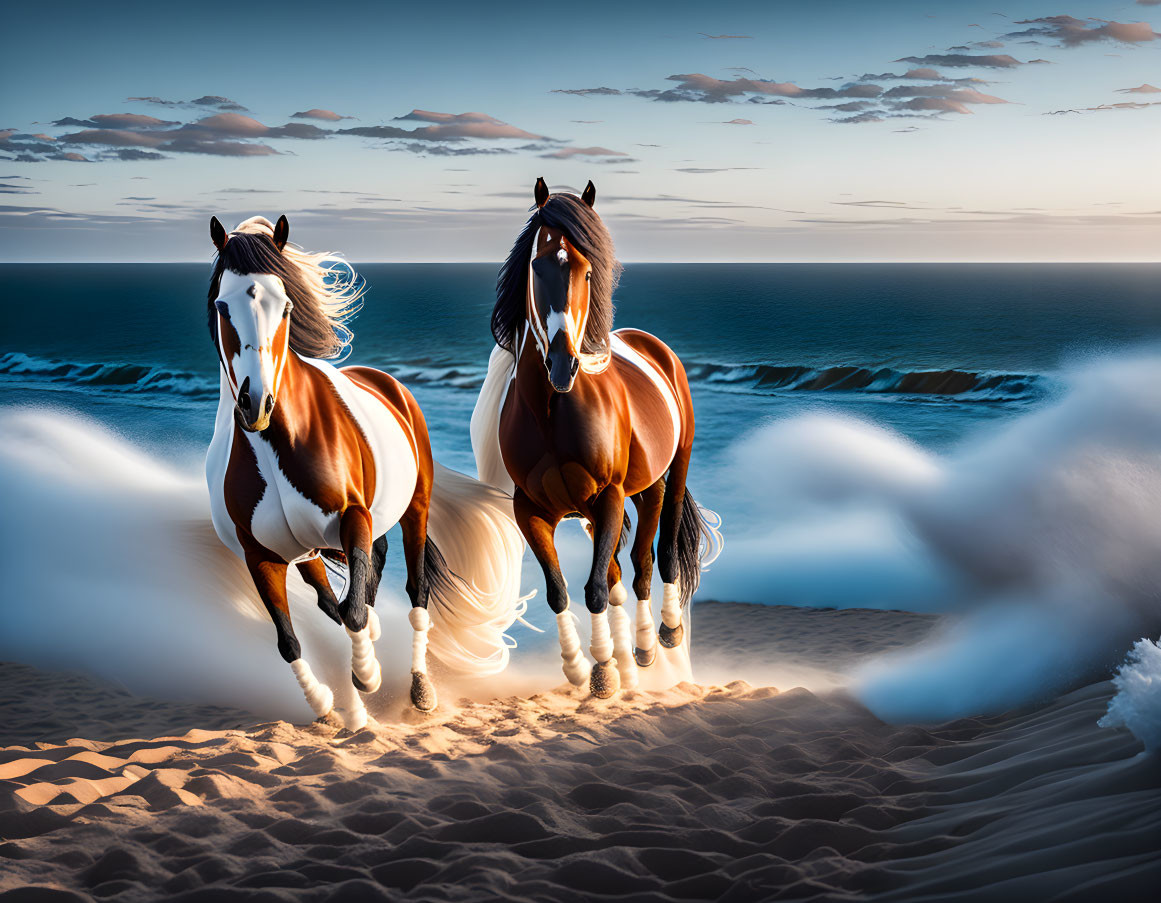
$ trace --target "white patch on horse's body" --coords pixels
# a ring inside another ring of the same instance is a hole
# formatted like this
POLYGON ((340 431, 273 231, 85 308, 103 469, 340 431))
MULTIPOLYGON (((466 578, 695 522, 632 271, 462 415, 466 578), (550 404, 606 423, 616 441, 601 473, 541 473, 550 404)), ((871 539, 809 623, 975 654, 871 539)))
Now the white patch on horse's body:
MULTIPOLYGON (((415 493, 418 469, 411 441, 398 419, 374 396, 351 381, 328 362, 299 357, 300 361, 322 372, 329 379, 369 445, 376 468, 374 497, 370 505, 373 536, 381 536, 402 517, 415 493)), ((279 463, 276 450, 260 433, 245 433, 265 486, 248 528, 256 541, 289 563, 309 558, 320 548, 340 549, 339 525, 341 512, 326 512, 290 483, 279 463)), ((211 508, 216 531, 225 544, 243 558, 242 550, 225 504, 224 486, 234 434, 233 401, 224 375, 214 435, 207 458, 207 476, 212 487, 211 508)))
POLYGON ((655 365, 624 341, 618 332, 612 332, 610 344, 612 353, 616 356, 637 368, 649 378, 666 404, 671 418, 673 433, 672 447, 667 460, 672 461, 676 453, 681 434, 681 425, 680 408, 676 394, 666 378, 655 365))

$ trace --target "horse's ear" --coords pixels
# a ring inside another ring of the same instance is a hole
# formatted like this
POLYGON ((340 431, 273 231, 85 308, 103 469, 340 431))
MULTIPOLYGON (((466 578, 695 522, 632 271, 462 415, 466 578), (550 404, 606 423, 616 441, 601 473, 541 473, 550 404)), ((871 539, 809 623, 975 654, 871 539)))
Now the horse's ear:
POLYGON ((217 250, 221 252, 228 240, 228 236, 224 228, 216 216, 212 216, 210 223, 210 235, 213 243, 217 250))
POLYGON ((534 191, 535 203, 538 208, 543 207, 549 198, 549 188, 541 176, 535 183, 534 191))
POLYGON ((581 196, 581 200, 589 206, 593 208, 596 198, 596 190, 593 183, 590 179, 581 196))
POLYGON ((275 226, 273 236, 273 241, 280 253, 284 248, 288 241, 289 227, 288 221, 285 215, 282 215, 275 226))

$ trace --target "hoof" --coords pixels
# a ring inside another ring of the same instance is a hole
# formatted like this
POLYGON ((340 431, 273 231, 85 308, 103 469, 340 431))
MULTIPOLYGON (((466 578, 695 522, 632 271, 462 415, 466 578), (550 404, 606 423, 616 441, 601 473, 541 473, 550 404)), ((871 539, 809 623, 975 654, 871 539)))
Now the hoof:
POLYGON ((336 623, 342 626, 342 622, 337 605, 327 600, 319 599, 317 604, 319 608, 325 615, 336 623))
POLYGON ((381 673, 377 674, 373 685, 365 684, 352 670, 351 675, 353 685, 361 692, 366 693, 372 693, 376 692, 381 684, 381 673))
POLYGON ((607 699, 613 696, 620 688, 620 677, 614 663, 610 662, 598 662, 593 666, 590 677, 590 691, 593 696, 602 699, 607 699))
POLYGON ((674 628, 670 628, 662 622, 658 635, 659 641, 664 647, 672 649, 681 645, 685 627, 681 624, 674 628))
POLYGON ((636 663, 639 668, 647 668, 652 665, 656 657, 656 647, 647 650, 639 648, 634 648, 634 656, 636 663))
POLYGON ((436 690, 426 674, 413 672, 410 696, 413 706, 422 713, 429 713, 437 707, 437 699, 436 690))

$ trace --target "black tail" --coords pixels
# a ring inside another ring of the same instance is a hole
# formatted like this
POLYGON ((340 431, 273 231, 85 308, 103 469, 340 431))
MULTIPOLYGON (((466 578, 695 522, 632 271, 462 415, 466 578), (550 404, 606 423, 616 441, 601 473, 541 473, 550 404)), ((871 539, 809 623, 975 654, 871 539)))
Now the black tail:
POLYGON ((702 546, 705 529, 699 507, 688 489, 686 489, 677 533, 676 564, 682 607, 686 608, 699 586, 702 567, 702 546))
POLYGON ((437 592, 445 599, 451 599, 459 595, 466 595, 467 585, 463 578, 451 569, 432 537, 429 533, 425 541, 424 559, 424 577, 426 593, 424 600, 425 607, 430 592, 437 592))

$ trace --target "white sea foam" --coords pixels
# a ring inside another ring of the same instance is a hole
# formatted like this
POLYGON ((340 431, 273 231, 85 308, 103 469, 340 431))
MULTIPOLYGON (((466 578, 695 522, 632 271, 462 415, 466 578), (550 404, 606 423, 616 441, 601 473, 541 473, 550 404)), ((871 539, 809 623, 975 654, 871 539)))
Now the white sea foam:
POLYGON ((740 441, 732 461, 738 512, 751 523, 727 543, 725 554, 703 581, 703 596, 812 605, 887 607, 954 612, 956 619, 921 647, 880 659, 856 676, 856 692, 879 716, 892 720, 937 719, 1003 708, 1041 698, 1116 661, 1134 638, 1157 629, 1161 616, 1161 394, 1161 357, 1152 356, 1108 361, 1069 374, 1069 390, 1059 402, 979 435, 946 458, 929 455, 878 427, 820 414, 773 423, 740 441))
POLYGON ((1126 661, 1112 681, 1118 691, 1109 704, 1108 712, 1098 723, 1103 727, 1123 727, 1129 729, 1151 752, 1161 750, 1161 647, 1157 642, 1143 638, 1136 643, 1128 655, 1126 661))

